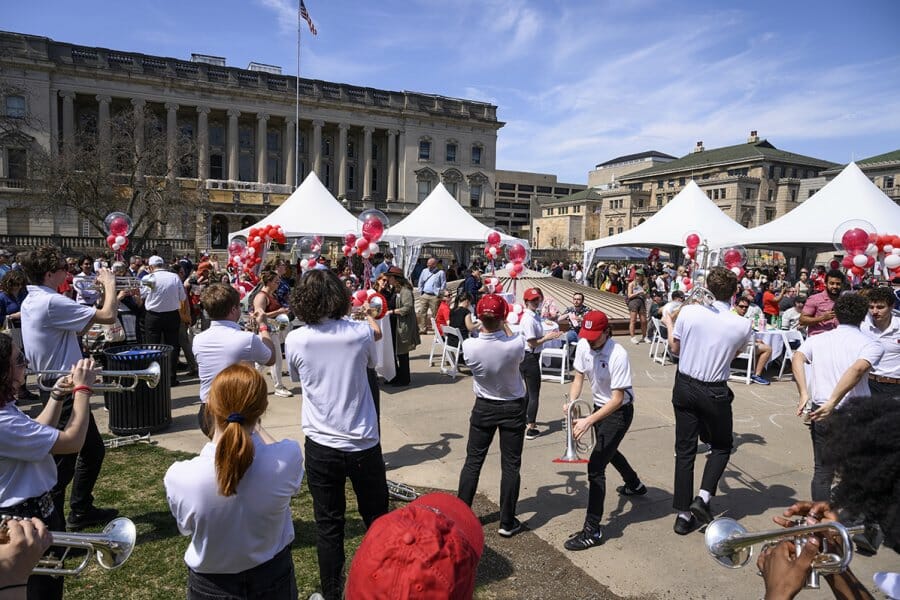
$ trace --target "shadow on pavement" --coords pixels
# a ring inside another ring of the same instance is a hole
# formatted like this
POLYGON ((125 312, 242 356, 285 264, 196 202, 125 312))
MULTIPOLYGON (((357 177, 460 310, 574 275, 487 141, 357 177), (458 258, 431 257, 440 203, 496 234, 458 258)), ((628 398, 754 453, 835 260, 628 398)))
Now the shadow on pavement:
POLYGON ((406 444, 394 451, 384 454, 384 458, 389 470, 405 466, 418 465, 430 460, 439 460, 450 454, 450 440, 463 439, 463 435, 455 433, 440 433, 441 438, 432 442, 414 443, 406 444))

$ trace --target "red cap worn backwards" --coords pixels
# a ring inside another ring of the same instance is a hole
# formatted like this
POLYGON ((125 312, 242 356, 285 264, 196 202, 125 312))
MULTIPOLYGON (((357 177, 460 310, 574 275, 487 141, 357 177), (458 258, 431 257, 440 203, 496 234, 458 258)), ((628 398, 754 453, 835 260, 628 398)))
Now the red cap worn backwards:
POLYGON ((529 301, 537 299, 542 298, 542 293, 536 288, 527 288, 523 294, 523 298, 525 301, 529 301))
POLYGON ((371 600, 387 598, 394 600, 409 600, 418 598, 462 600, 471 598, 474 591, 477 566, 483 551, 484 538, 481 524, 469 507, 457 497, 444 493, 431 493, 417 499, 405 507, 393 511, 377 519, 369 529, 354 557, 349 571, 345 593, 348 600, 371 600))
POLYGON ((486 294, 478 302, 476 308, 476 315, 480 318, 486 315, 489 315, 502 320, 506 318, 509 308, 507 303, 501 296, 494 294, 486 294))
POLYGON ((601 311, 589 311, 584 315, 578 336, 592 342, 600 337, 601 334, 609 328, 609 323, 607 315, 601 311))

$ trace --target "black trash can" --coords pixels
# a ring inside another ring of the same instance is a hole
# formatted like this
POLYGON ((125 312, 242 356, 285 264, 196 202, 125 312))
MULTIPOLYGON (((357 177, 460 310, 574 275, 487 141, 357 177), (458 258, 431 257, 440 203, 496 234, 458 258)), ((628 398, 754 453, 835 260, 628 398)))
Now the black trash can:
MULTIPOLYGON (((171 400, 171 368, 170 357, 173 350, 173 346, 160 344, 137 344, 112 348, 105 351, 106 371, 139 371, 145 369, 155 362, 160 365, 160 379, 156 388, 149 387, 146 381, 140 380, 133 391, 106 392, 105 399, 109 412, 109 430, 116 435, 143 435, 163 430, 169 427, 172 421, 171 400)), ((122 379, 126 385, 130 385, 129 379, 122 379)))

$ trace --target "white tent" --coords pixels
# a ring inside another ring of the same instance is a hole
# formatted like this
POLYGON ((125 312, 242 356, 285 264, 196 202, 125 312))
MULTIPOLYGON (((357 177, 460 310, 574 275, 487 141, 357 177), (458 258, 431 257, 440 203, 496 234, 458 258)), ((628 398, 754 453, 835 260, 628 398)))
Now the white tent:
MULTIPOLYGON (((257 227, 272 224, 281 225, 287 237, 296 237, 314 235, 320 235, 339 238, 348 232, 357 232, 359 228, 359 221, 337 201, 318 179, 312 170, 300 186, 277 208, 251 227, 257 227)), ((250 227, 230 234, 229 239, 239 235, 248 236, 250 227)))
POLYGON ((831 247, 834 233, 842 224, 852 220, 863 220, 873 225, 879 233, 900 233, 900 207, 871 182, 855 163, 849 163, 841 173, 816 193, 783 216, 770 222, 728 239, 728 245, 787 247, 792 246, 808 247, 823 246, 831 247))
POLYGON ((707 242, 710 249, 725 247, 726 243, 745 234, 747 230, 728 216, 700 190, 699 186, 693 180, 669 202, 645 222, 619 234, 594 240, 589 240, 584 243, 584 265, 590 265, 594 249, 612 246, 664 246, 681 248, 684 244, 684 237, 690 232, 696 232, 707 242))

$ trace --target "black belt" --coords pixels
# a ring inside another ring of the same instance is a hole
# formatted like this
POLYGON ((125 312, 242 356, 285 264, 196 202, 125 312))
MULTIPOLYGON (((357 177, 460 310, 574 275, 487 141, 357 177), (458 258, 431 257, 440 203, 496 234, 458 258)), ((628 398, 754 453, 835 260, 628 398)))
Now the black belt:
POLYGON ((869 380, 874 381, 878 383, 895 384, 900 384, 900 379, 871 374, 868 375, 869 380))
POLYGON ((432 293, 422 292, 422 295, 429 296, 436 296, 436 294, 432 293))
POLYGON ((54 508, 53 498, 49 491, 39 496, 30 498, 16 505, 5 507, 0 507, 0 513, 21 517, 29 517, 38 516, 43 519, 49 519, 53 512, 54 508))
POLYGON ((180 309, 175 309, 173 310, 165 311, 161 311, 147 310, 146 312, 150 314, 159 315, 165 315, 173 313, 178 313, 180 309))
POLYGON ((705 381, 694 378, 685 374, 680 371, 676 371, 676 377, 682 378, 694 383, 707 386, 723 386, 727 384, 729 380, 715 381, 705 381))

